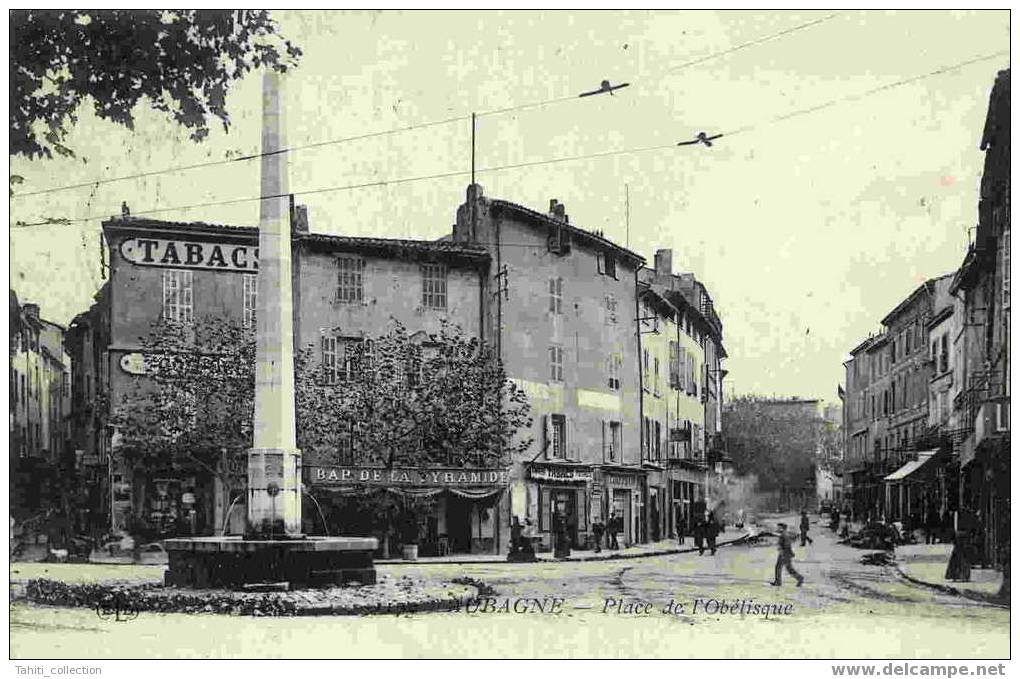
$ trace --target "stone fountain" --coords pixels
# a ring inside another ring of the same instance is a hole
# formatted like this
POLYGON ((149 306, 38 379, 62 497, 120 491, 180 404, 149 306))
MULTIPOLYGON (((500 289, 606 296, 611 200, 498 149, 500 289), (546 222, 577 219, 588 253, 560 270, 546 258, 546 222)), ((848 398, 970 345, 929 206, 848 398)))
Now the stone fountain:
POLYGON ((378 541, 370 537, 307 536, 301 533, 301 453, 296 446, 291 235, 287 158, 284 134, 282 83, 280 74, 270 71, 264 75, 259 238, 259 264, 257 289, 254 442, 248 453, 247 528, 245 535, 170 539, 165 543, 170 565, 165 577, 168 585, 203 588, 207 587, 286 586, 292 588, 326 586, 354 582, 373 585, 376 580, 373 557, 378 541))

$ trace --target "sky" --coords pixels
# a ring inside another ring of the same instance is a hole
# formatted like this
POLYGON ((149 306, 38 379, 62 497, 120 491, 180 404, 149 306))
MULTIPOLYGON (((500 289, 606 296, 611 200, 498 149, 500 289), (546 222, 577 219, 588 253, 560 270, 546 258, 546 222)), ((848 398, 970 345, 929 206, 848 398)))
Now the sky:
MULTIPOLYGON (((691 271, 707 285, 724 326, 728 392, 835 399, 848 350, 880 326, 880 319, 922 282, 958 268, 977 218, 977 196, 983 160, 980 138, 995 73, 1009 66, 1009 13, 928 11, 634 12, 576 11, 275 12, 283 34, 305 50, 300 65, 286 78, 286 137, 291 146, 340 139, 456 118, 455 122, 291 152, 290 187, 308 207, 312 232, 432 239, 448 234, 470 179, 470 112, 478 112, 476 163, 484 193, 545 211, 553 197, 564 203, 572 223, 596 231, 652 260, 656 249, 673 248, 674 271, 691 271), (666 148, 493 171, 487 168, 658 146, 666 148), (459 176, 345 190, 324 189, 453 172, 459 176), (575 97, 606 79, 631 85, 611 96, 575 97), (672 146, 701 132, 725 135, 711 146, 672 146)), ((10 281, 21 300, 41 304, 43 317, 63 324, 88 307, 101 282, 99 222, 126 202, 134 215, 156 209, 155 218, 256 226, 258 201, 184 209, 180 206, 258 196, 258 163, 245 161, 10 200, 10 224, 61 216, 82 222, 11 229, 10 281)), ((10 172, 25 177, 20 193, 230 158, 259 151, 260 78, 254 74, 236 84, 228 97, 229 131, 216 124, 207 140, 198 144, 160 113, 139 107, 134 131, 97 119, 86 107, 65 143, 77 152, 76 159, 11 160, 10 172)))

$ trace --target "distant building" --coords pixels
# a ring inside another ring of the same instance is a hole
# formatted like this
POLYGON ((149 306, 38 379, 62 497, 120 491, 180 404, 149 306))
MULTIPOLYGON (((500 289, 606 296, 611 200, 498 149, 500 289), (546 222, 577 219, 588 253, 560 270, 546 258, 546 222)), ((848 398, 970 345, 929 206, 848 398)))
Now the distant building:
POLYGON ((11 334, 9 377, 10 392, 9 431, 9 446, 11 511, 16 520, 24 520, 45 510, 65 508, 65 486, 69 486, 68 469, 73 469, 73 453, 70 449, 68 418, 70 407, 70 359, 63 349, 64 327, 40 317, 39 306, 31 303, 19 304, 12 290, 12 320, 15 326, 11 334))

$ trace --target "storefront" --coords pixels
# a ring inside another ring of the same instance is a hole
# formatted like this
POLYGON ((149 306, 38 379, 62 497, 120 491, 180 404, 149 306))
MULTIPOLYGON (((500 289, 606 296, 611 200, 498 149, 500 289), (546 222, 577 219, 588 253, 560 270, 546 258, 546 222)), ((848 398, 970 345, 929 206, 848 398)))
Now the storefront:
MULTIPOLYGON (((434 467, 404 468, 309 466, 303 469, 304 481, 315 511, 321 512, 325 530, 331 534, 370 534, 379 538, 383 554, 392 554, 404 544, 417 544, 421 556, 445 555, 453 553, 496 554, 506 551, 506 521, 501 519, 506 512, 509 473, 507 469, 438 468, 434 467)), ((304 513, 306 522, 311 518, 307 507, 304 513)))
POLYGON ((654 542, 672 538, 672 531, 670 525, 670 507, 667 483, 663 468, 653 463, 645 462, 647 474, 647 494, 646 505, 647 509, 648 541, 654 542))
POLYGON ((568 463, 534 462, 527 466, 528 490, 528 517, 534 525, 537 518, 537 532, 540 537, 539 550, 552 549, 552 519, 555 512, 560 510, 565 515, 571 544, 575 549, 585 548, 591 540, 590 527, 593 517, 591 502, 593 497, 601 494, 601 489, 597 491, 593 472, 590 466, 568 463))
POLYGON ((601 471, 602 482, 605 486, 607 515, 616 517, 622 521, 622 530, 618 537, 620 544, 626 546, 647 541, 645 517, 644 519, 646 484, 646 471, 632 468, 602 466, 601 471))
POLYGON ((671 503, 671 513, 672 529, 674 536, 680 530, 686 536, 691 536, 695 519, 695 503, 704 503, 705 497, 705 470, 685 460, 674 460, 675 466, 671 466, 668 472, 668 492, 671 503))

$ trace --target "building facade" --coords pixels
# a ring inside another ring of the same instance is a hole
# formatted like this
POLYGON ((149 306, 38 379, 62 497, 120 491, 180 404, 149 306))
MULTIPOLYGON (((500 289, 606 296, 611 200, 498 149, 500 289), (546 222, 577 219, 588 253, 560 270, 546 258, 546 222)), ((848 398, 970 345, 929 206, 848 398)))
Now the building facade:
POLYGON ((40 306, 31 303, 19 304, 12 290, 9 378, 10 393, 9 432, 10 491, 12 516, 20 522, 47 510, 67 510, 66 489, 71 487, 68 471, 73 468, 73 452, 70 447, 70 432, 68 418, 70 407, 70 360, 63 347, 64 327, 40 317, 40 306))
POLYGON ((1008 559, 1009 543, 1010 479, 1010 227, 1010 70, 998 73, 991 95, 981 146, 985 154, 978 209, 979 218, 975 238, 952 282, 950 291, 962 304, 961 330, 957 342, 957 372, 960 392, 953 399, 953 412, 958 424, 960 479, 960 514, 957 528, 971 531, 976 536, 980 558, 984 563, 1001 565, 1008 559))
MULTIPOLYGON (((299 205, 292 213, 295 348, 315 356, 322 373, 342 382, 349 348, 381 335, 396 320, 415 337, 428 338, 450 323, 494 348, 508 376, 528 397, 532 426, 520 435, 533 441, 530 449, 494 473, 492 484, 458 487, 456 470, 414 489, 434 498, 420 525, 421 552, 506 552, 512 516, 529 526, 541 548, 551 548, 553 511, 566 515, 571 542, 579 548, 592 542, 592 523, 615 515, 622 520, 624 544, 670 537, 676 528, 675 500, 704 498, 707 451, 720 425, 706 414, 709 393, 721 394, 721 323, 684 289, 654 293, 638 279, 642 258, 595 233, 571 224, 563 206, 554 200, 548 214, 486 196, 475 184, 458 210, 452 234, 436 241, 356 238, 311 233, 299 205), (682 477, 703 487, 681 489, 681 474, 669 471, 668 459, 686 460, 698 474, 682 477), (642 309, 663 319, 656 340, 638 329, 642 309), (711 342, 716 369, 709 370, 706 346, 711 342), (647 373, 640 357, 647 339, 649 360, 647 373)), ((243 475, 225 454, 220 474, 186 473, 173 478, 125 463, 103 404, 118 403, 146 380, 142 338, 161 317, 192 324, 209 315, 242 326, 252 326, 257 294, 257 232, 254 228, 157 221, 126 216, 104 222, 110 273, 92 308, 72 322, 67 345, 76 358, 73 383, 74 431, 89 478, 93 513, 107 516, 113 528, 124 528, 133 516, 201 534, 243 530, 243 475)), ((373 488, 373 469, 359 464, 358 451, 341 447, 329 460, 305 454, 306 531, 370 531, 352 507, 357 494, 373 488)))

